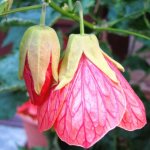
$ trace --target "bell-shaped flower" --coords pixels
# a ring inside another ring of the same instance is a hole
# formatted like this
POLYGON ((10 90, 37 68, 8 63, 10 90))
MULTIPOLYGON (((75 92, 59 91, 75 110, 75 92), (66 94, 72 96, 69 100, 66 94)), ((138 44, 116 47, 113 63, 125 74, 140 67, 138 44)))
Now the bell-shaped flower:
POLYGON ((22 39, 20 46, 20 54, 19 73, 19 77, 21 78, 25 77, 24 78, 29 95, 32 103, 36 105, 41 105, 45 100, 46 95, 49 93, 50 88, 53 81, 53 78, 57 83, 58 79, 58 68, 60 53, 60 46, 58 38, 55 31, 52 28, 45 26, 36 25, 29 28, 25 33, 22 39))
POLYGON ((62 61, 60 66, 59 77, 59 83, 57 87, 52 89, 50 95, 44 103, 38 109, 38 115, 39 129, 42 131, 49 129, 53 126, 58 135, 62 140, 71 145, 75 145, 80 146, 87 148, 93 145, 99 140, 106 134, 117 126, 121 127, 127 130, 133 130, 142 128, 146 124, 146 120, 145 109, 141 101, 121 74, 119 70, 124 71, 124 68, 117 62, 111 58, 100 49, 98 41, 95 35, 71 35, 66 49, 65 55, 62 61))

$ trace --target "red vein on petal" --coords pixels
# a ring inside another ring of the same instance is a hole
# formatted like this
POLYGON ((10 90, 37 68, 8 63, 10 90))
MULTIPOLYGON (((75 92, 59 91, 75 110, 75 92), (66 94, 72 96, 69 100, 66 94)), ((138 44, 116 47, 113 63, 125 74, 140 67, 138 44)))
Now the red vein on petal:
MULTIPOLYGON (((115 121, 113 121, 113 126, 112 124, 109 119, 110 119, 114 118, 115 120, 114 116, 108 114, 111 112, 107 112, 109 107, 108 106, 103 108, 101 105, 103 101, 102 100, 101 94, 104 95, 100 92, 100 96, 95 90, 95 99, 93 96, 93 91, 87 86, 95 87, 95 86, 100 90, 101 89, 101 88, 97 82, 97 81, 96 77, 94 80, 95 75, 90 73, 92 72, 88 69, 91 68, 96 69, 97 73, 101 76, 97 78, 100 82, 104 77, 105 81, 107 78, 100 70, 87 59, 84 56, 80 61, 78 68, 78 69, 75 74, 73 79, 69 84, 69 86, 68 85, 63 88, 64 92, 69 88, 67 87, 73 87, 69 91, 72 95, 69 96, 69 100, 66 97, 67 107, 65 103, 62 109, 63 112, 65 108, 65 115, 63 116, 62 117, 60 112, 60 117, 58 116, 54 126, 56 130, 57 133, 62 140, 67 142, 69 144, 74 144, 85 147, 89 147, 93 144, 98 140, 103 137, 106 133, 117 125, 115 121), (101 109, 106 110, 107 114, 106 118, 101 118, 104 122, 100 124, 100 116, 98 108, 101 109), (60 130, 60 125, 62 121, 65 119, 63 133, 60 130), (91 101, 88 100, 90 99, 85 99, 86 98, 85 91, 91 94, 90 97, 91 101), (68 113, 73 115, 71 120, 70 122, 67 118, 68 113), (79 88, 80 85, 83 88, 78 91, 78 95, 74 91, 79 88), (78 99, 74 99, 74 98, 78 98, 79 92, 81 92, 82 96, 80 100, 78 99), (77 120, 81 118, 80 123, 76 122, 78 126, 75 126, 74 121, 79 121, 77 120), (93 127, 94 131, 90 130, 89 129, 87 122, 88 120, 90 124, 89 123, 91 130, 93 127), (76 114, 73 113, 72 107, 75 107, 76 114), (79 105, 75 105, 75 101, 78 100, 79 105), (78 112, 82 112, 82 116, 78 116, 78 112), (91 78, 86 79, 86 75, 87 73, 90 78, 91 75, 91 78), (91 113, 91 109, 95 109, 96 107, 97 109, 96 111, 94 110, 91 113), (91 66, 87 67, 87 64, 91 64, 91 66), (91 119, 92 115, 96 115, 93 119, 92 117, 91 119), (75 129, 74 133, 70 133, 74 130, 72 129, 75 129), (98 121, 94 122, 98 117, 98 121), (88 108, 89 106, 88 105, 90 104, 90 108, 88 108), (102 101, 99 103, 97 101, 102 101), (70 129, 68 131, 68 128, 72 128, 70 129), (75 134, 75 138, 74 136, 73 134, 75 134), (73 102, 72 97, 74 100, 73 102), (99 128, 104 127, 101 129, 99 128), (84 95, 84 99, 83 96, 82 95, 84 95), (97 106, 94 105, 97 104, 97 106), (79 77, 81 76, 82 78, 79 77), (90 118, 88 117, 91 116, 90 118), (67 132, 70 131, 69 133, 67 132)), ((113 99, 113 106, 112 104, 113 110, 116 106, 116 100, 114 101, 113 99)), ((120 106, 123 110, 123 105, 119 105, 121 102, 121 100, 118 104, 118 108, 120 106)), ((123 115, 123 111, 120 109, 117 110, 123 115)), ((109 88, 109 90, 112 83, 110 80, 110 84, 108 81, 109 88)), ((107 96, 102 97, 107 99, 105 100, 108 100, 108 96, 107 96)), ((118 94, 122 96, 121 90, 118 94)), ((120 116, 116 114, 117 115, 116 117, 120 117, 120 116)), ((115 119, 120 121, 120 119, 115 119)), ((117 86, 115 87, 118 87, 118 83, 117 86)), ((93 70, 92 73, 94 73, 93 70)))

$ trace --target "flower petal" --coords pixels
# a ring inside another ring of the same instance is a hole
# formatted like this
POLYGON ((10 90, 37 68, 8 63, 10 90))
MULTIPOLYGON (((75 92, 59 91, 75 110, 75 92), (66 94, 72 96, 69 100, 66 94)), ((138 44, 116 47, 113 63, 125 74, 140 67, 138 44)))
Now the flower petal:
POLYGON ((74 35, 70 35, 67 47, 66 49, 64 58, 63 58, 59 72, 59 81, 61 81, 57 87, 55 88, 57 89, 61 89, 63 87, 72 80, 73 77, 75 72, 76 72, 78 65, 79 62, 82 55, 85 43, 84 44, 83 38, 85 37, 78 38, 78 36, 74 35))
POLYGON ((61 91, 57 91, 53 88, 55 88, 54 86, 51 90, 50 94, 47 96, 46 100, 42 105, 38 107, 38 127, 40 131, 44 131, 50 129, 54 123, 61 109, 63 103, 63 101, 64 103, 63 98, 65 96, 61 95, 61 91), (60 99, 60 94, 61 96, 62 99, 60 99))
POLYGON ((118 80, 119 80, 125 95, 126 99, 127 106, 126 111, 120 124, 119 127, 124 128, 126 130, 132 131, 133 130, 142 128, 146 123, 146 117, 145 110, 144 106, 142 102, 139 98, 135 93, 129 84, 116 67, 108 60, 109 63, 112 68, 116 73, 118 80))
POLYGON ((46 80, 45 80, 44 84, 40 93, 40 95, 37 94, 34 89, 34 85, 30 69, 28 64, 28 60, 26 58, 24 69, 24 73, 23 73, 27 89, 31 100, 32 104, 36 105, 40 105, 46 100, 45 96, 46 98, 47 93, 49 93, 51 82, 52 84, 52 74, 51 63, 49 63, 49 65, 47 69, 46 75, 45 76, 46 80))
POLYGON ((124 95, 119 83, 114 82, 98 68, 93 64, 83 55, 79 63, 78 68, 74 76, 72 81, 61 90, 61 92, 67 95, 62 108, 54 125, 54 127, 59 137, 64 141, 71 145, 76 145, 88 148, 98 141, 100 139, 109 131, 117 126, 120 122, 122 118, 126 108, 126 103, 124 95))
MULTIPOLYGON (((66 50, 65 55, 62 61, 59 73, 59 80, 60 82, 56 88, 56 89, 60 89, 65 86, 65 85, 71 81, 76 71, 81 57, 83 53, 85 54, 87 58, 101 70, 113 81, 117 83, 118 81, 115 73, 109 66, 107 62, 104 57, 104 52, 100 49, 97 37, 93 34, 86 34, 82 35, 78 34, 74 34, 69 37, 69 39, 68 44, 66 50)), ((122 66, 117 62, 112 59, 108 56, 114 64, 121 68, 122 66)))
POLYGON ((89 49, 84 49, 84 53, 89 60, 94 64, 102 71, 113 81, 117 83, 118 81, 116 77, 116 74, 115 73, 109 66, 103 55, 102 50, 100 49, 98 40, 96 36, 94 35, 89 35, 91 36, 87 36, 90 38, 91 44, 89 47, 89 49))
POLYGON ((113 59, 102 50, 101 49, 102 54, 110 61, 121 71, 124 72, 125 70, 123 66, 119 63, 113 59))
POLYGON ((50 30, 39 30, 37 29, 34 33, 34 41, 34 43, 32 38, 31 42, 33 43, 30 43, 30 49, 28 49, 27 56, 29 66, 32 76, 32 77, 34 84, 34 89, 38 95, 39 94, 40 94, 43 85, 45 81, 46 72, 50 62, 52 50, 51 47, 53 41, 52 40, 51 36, 49 36, 51 32, 49 33, 48 31, 50 30), (37 35, 37 38, 35 38, 36 37, 37 35))
POLYGON ((33 32, 34 32, 31 27, 30 29, 29 27, 28 31, 30 32, 25 32, 25 33, 20 44, 19 60, 19 70, 18 75, 21 80, 23 77, 24 68, 27 54, 29 43, 30 45, 30 40, 28 40, 29 35, 32 40, 33 36, 33 32))

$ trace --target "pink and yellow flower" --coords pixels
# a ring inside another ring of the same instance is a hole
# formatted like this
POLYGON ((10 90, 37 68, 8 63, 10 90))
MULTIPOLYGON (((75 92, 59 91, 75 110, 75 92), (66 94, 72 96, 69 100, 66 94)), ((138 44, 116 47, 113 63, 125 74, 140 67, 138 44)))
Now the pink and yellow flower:
POLYGON ((51 28, 47 26, 44 26, 36 25, 29 28, 28 28, 23 37, 20 46, 20 54, 19 73, 19 77, 21 78, 25 77, 24 78, 26 85, 32 104, 36 105, 40 105, 45 101, 46 97, 50 90, 51 85, 54 81, 54 79, 56 83, 58 80, 58 68, 60 52, 60 46, 58 38, 56 32, 51 28))
POLYGON ((111 130, 118 126, 126 130, 130 131, 142 128, 146 124, 146 120, 145 109, 142 102, 132 89, 129 84, 122 75, 119 70, 124 71, 124 68, 117 62, 111 58, 100 49, 98 41, 95 35, 86 35, 71 35, 66 49, 65 55, 62 61, 60 66, 59 77, 59 83, 56 87, 52 87, 51 91, 44 103, 38 108, 38 115, 39 129, 42 131, 49 129, 53 126, 59 137, 64 141, 71 145, 81 146, 86 148, 90 147, 94 144, 99 140, 111 130))

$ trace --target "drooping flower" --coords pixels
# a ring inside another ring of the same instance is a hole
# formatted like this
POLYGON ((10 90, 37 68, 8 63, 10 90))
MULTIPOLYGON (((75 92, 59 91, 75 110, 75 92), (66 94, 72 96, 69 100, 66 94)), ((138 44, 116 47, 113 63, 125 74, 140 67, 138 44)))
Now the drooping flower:
POLYGON ((55 31, 52 28, 45 26, 36 25, 29 28, 25 33, 22 39, 20 47, 20 55, 19 72, 19 76, 20 78, 24 77, 24 78, 29 95, 32 103, 36 105, 38 105, 42 104, 45 100, 46 95, 49 93, 50 88, 53 81, 53 78, 57 83, 58 79, 58 68, 60 53, 60 46, 58 38, 55 31))
POLYGON ((65 55, 60 66, 59 77, 59 83, 57 87, 52 89, 50 95, 44 103, 38 109, 38 115, 39 129, 42 131, 49 129, 53 126, 58 135, 62 140, 71 145, 75 145, 80 146, 87 148, 93 145, 99 140, 106 134, 117 126, 121 127, 127 130, 133 130, 142 128, 146 123, 146 119, 145 110, 143 105, 141 101, 121 74, 118 69, 124 71, 124 68, 117 62, 111 58, 100 49, 98 41, 95 35, 71 35, 66 49, 65 55))

